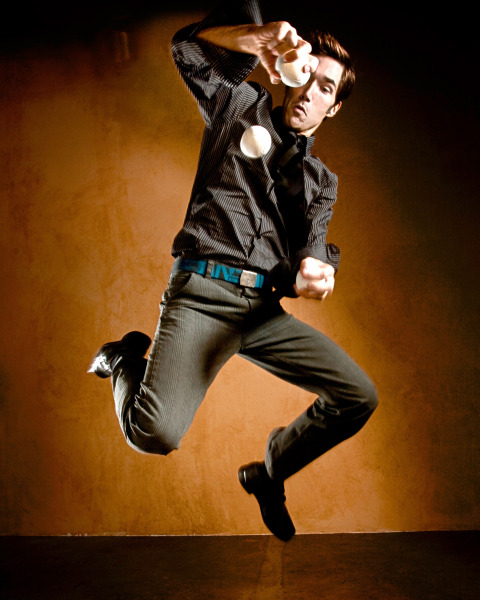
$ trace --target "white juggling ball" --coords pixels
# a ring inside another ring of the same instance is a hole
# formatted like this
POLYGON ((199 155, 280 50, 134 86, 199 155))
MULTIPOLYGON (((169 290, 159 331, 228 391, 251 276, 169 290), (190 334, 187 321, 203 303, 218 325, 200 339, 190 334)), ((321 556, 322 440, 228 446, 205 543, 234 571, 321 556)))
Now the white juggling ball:
POLYGON ((304 72, 303 69, 309 62, 308 56, 301 57, 295 61, 287 63, 282 56, 278 56, 275 67, 279 73, 284 84, 290 87, 301 87, 307 83, 311 74, 310 72, 304 72))
POLYGON ((300 271, 298 271, 296 278, 296 286, 299 290, 304 289, 306 288, 309 281, 302 276, 300 271))
POLYGON ((242 153, 251 158, 258 158, 266 154, 271 149, 271 137, 269 132, 264 127, 257 125, 253 125, 245 130, 240 141, 240 146, 242 153))

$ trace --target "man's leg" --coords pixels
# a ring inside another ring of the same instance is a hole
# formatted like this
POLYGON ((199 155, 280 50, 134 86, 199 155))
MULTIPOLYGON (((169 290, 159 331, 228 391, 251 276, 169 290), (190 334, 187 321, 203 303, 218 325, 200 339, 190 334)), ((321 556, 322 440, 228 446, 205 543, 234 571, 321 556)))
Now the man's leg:
POLYGON ((339 443, 352 436, 362 428, 379 403, 374 385, 361 368, 335 343, 320 332, 290 315, 284 314, 258 328, 254 328, 246 338, 240 354, 252 362, 283 379, 317 395, 312 405, 291 424, 273 431, 268 441, 265 462, 268 474, 274 479, 283 481, 339 443))
POLYGON ((286 508, 283 482, 292 475, 334 446, 357 432, 365 423, 377 405, 377 395, 372 382, 347 354, 331 340, 316 330, 284 312, 262 322, 261 318, 252 324, 239 354, 277 376, 318 395, 316 401, 291 424, 273 431, 267 443, 265 461, 251 463, 240 468, 238 474, 240 482, 247 492, 256 496, 265 525, 282 541, 287 541, 295 534, 295 528, 286 508))
POLYGON ((209 386, 222 366, 239 349, 241 342, 240 324, 243 312, 249 312, 248 302, 235 296, 225 286, 235 287, 231 283, 223 286, 195 274, 179 273, 173 277, 162 301, 160 318, 148 360, 124 356, 115 361, 112 378, 112 384, 117 414, 123 431, 128 443, 139 451, 164 455, 179 447, 182 438, 188 429, 209 386))

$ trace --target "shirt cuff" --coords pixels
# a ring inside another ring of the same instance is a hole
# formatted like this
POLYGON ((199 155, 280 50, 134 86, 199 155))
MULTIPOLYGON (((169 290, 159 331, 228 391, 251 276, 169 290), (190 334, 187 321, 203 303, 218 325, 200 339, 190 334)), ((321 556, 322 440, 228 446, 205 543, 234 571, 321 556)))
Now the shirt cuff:
POLYGON ((334 244, 328 243, 323 245, 306 247, 297 252, 295 263, 298 267, 303 259, 309 257, 317 258, 323 262, 331 265, 335 270, 337 272, 340 262, 340 248, 334 244))

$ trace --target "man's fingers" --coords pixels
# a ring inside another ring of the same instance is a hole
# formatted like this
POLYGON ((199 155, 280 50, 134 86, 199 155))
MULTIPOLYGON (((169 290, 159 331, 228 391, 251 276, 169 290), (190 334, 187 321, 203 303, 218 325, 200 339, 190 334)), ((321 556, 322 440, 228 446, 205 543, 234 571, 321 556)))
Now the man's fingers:
POLYGON ((270 30, 271 39, 267 42, 267 48, 275 53, 279 52, 279 48, 283 47, 284 49, 282 53, 297 47, 299 38, 295 29, 287 22, 280 21, 280 22, 271 23, 267 26, 270 30))
POLYGON ((281 78, 275 67, 276 61, 276 57, 265 53, 260 56, 260 60, 263 66, 266 70, 269 75, 272 84, 278 84, 281 82, 281 78))
POLYGON ((296 30, 293 28, 291 29, 290 29, 285 37, 285 41, 289 43, 289 45, 293 48, 297 48, 300 39, 298 35, 296 30))
POLYGON ((301 288, 298 288, 297 284, 293 285, 297 295, 310 299, 324 300, 333 293, 335 282, 333 275, 332 277, 322 278, 304 278, 303 284, 301 288))
POLYGON ((303 297, 307 299, 313 299, 322 301, 326 299, 330 295, 333 293, 329 290, 326 290, 322 292, 314 291, 310 290, 307 288, 298 289, 296 285, 294 285, 294 290, 297 295, 303 297))
MULTIPOLYGON (((288 22, 282 21, 272 22, 260 27, 256 30, 258 47, 258 55, 263 66, 267 71, 273 84, 278 84, 281 80, 280 75, 275 67, 276 60, 280 56, 284 57, 287 62, 291 62, 303 57, 307 57, 309 66, 311 62, 309 55, 311 51, 311 45, 300 37, 298 35, 296 29, 291 26, 288 22)), ((305 66, 305 72, 312 68, 305 66)), ((314 63, 315 69, 318 63, 315 59, 314 63)))
POLYGON ((315 65, 313 70, 316 70, 318 63, 318 59, 311 55, 312 48, 310 44, 301 38, 298 38, 298 42, 296 47, 292 49, 288 49, 282 56, 286 63, 293 62, 301 58, 308 59, 308 63, 311 63, 315 65))
POLYGON ((315 56, 309 54, 308 59, 308 64, 305 66, 304 71, 307 72, 314 73, 318 67, 319 63, 319 59, 315 56))
POLYGON ((334 268, 326 264, 322 266, 312 265, 305 268, 301 268, 300 271, 304 279, 315 281, 316 280, 329 280, 330 278, 334 278, 334 268))

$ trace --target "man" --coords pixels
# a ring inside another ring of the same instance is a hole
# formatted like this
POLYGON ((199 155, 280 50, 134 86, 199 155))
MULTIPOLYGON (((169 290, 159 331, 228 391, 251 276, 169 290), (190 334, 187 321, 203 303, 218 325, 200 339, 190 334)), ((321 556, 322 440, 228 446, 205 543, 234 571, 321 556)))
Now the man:
POLYGON ((284 296, 301 296, 322 301, 334 291, 334 276, 339 263, 339 249, 325 240, 336 196, 337 178, 311 153, 313 134, 325 118, 334 117, 353 86, 354 74, 349 56, 330 35, 318 35, 313 48, 286 22, 262 24, 257 2, 247 0, 239 6, 219 8, 201 23, 184 28, 173 37, 172 54, 181 75, 196 100, 206 126, 200 153, 199 165, 183 227, 173 242, 174 263, 169 283, 162 300, 160 320, 147 362, 144 357, 151 340, 141 332, 130 332, 122 340, 105 344, 98 352, 90 369, 101 377, 111 377, 117 414, 127 442, 139 451, 164 455, 178 448, 208 388, 224 363, 236 353, 279 377, 317 395, 315 402, 290 425, 273 430, 268 441, 265 460, 242 466, 237 474, 244 489, 257 498, 265 525, 278 537, 287 542, 296 531, 285 505, 284 481, 335 445, 356 433, 365 423, 378 403, 373 383, 345 352, 322 334, 285 312, 278 301, 284 296), (281 81, 274 65, 279 55, 290 61, 304 56, 311 79, 301 88, 287 88, 283 106, 272 110, 271 95, 260 84, 244 81, 259 61, 267 71, 273 84, 281 81), (262 157, 253 159, 243 154, 239 144, 245 130, 256 124, 267 129, 273 145, 262 157), (298 271, 307 281, 306 287, 295 284, 298 271))

